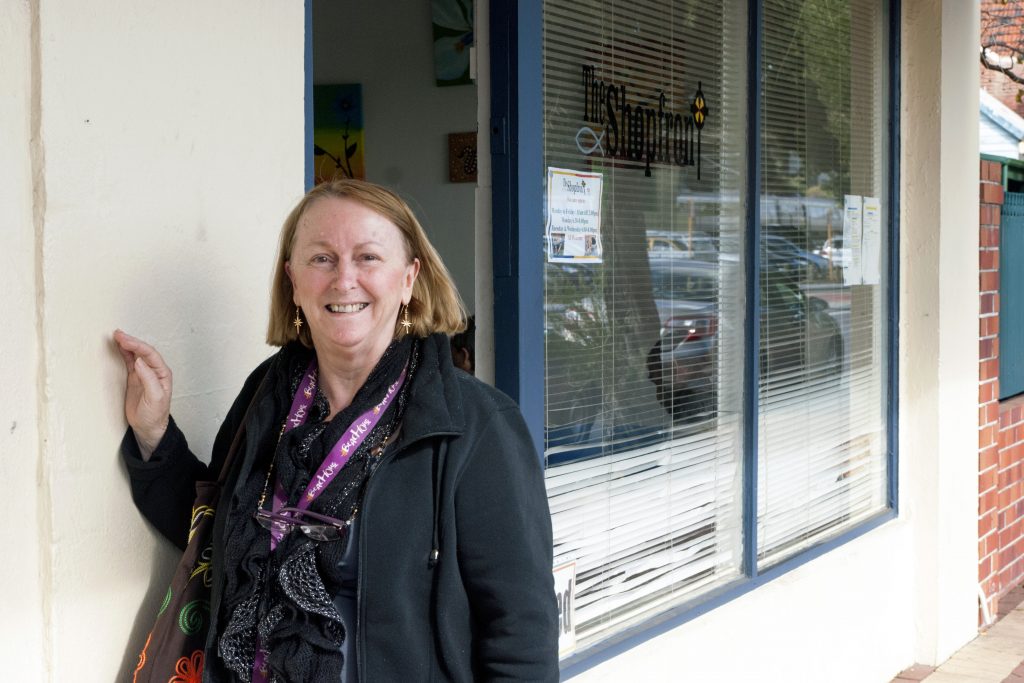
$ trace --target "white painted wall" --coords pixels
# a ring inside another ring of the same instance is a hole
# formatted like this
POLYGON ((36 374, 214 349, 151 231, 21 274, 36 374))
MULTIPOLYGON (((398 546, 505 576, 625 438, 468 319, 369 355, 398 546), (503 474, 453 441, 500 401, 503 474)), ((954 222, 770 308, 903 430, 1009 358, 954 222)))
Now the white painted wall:
POLYGON ((33 222, 32 181, 33 84, 31 35, 34 23, 30 5, 24 2, 0 2, 0 131, 4 151, 0 156, 0 292, 0 317, 6 326, 0 338, 0 402, 0 478, 5 490, 7 519, 0 527, 0 542, 7 560, 0 563, 0 586, 4 587, 0 615, 0 660, 17 675, 12 680, 39 681, 45 678, 46 633, 43 620, 44 592, 51 582, 46 568, 50 547, 39 538, 47 538, 45 490, 37 488, 38 475, 45 464, 40 454, 38 333, 36 311, 35 227, 33 222))
POLYGON ((989 117, 983 114, 980 116, 979 137, 979 146, 982 153, 1006 157, 1014 159, 1019 158, 1019 141, 989 117))
POLYGON ((395 0, 391 2, 338 2, 334 0, 314 0, 314 83, 362 83, 367 179, 394 188, 410 203, 451 273, 461 294, 471 312, 475 309, 474 251, 475 183, 449 183, 447 134, 477 130, 476 86, 472 85, 441 87, 435 86, 430 2, 419 0, 395 0))
POLYGON ((899 518, 735 600, 679 626, 662 628, 657 636, 615 648, 592 667, 572 677, 572 681, 776 681, 780 683, 885 683, 912 662, 938 664, 977 634, 977 462, 977 331, 963 322, 977 317, 978 115, 978 74, 976 59, 979 14, 977 3, 958 0, 904 0, 902 48, 901 250, 899 518))
POLYGON ((132 505, 117 449, 123 430, 123 366, 109 339, 118 325, 157 344, 176 373, 173 411, 198 453, 207 454, 219 422, 248 372, 271 351, 263 344, 276 235, 286 212, 303 193, 303 72, 304 18, 302 2, 231 0, 219 3, 97 0, 88 3, 0 2, 0 137, 6 142, 0 168, 0 273, 5 290, 4 320, 10 325, 0 345, 0 371, 6 387, 0 410, 0 479, 7 487, 17 523, 0 526, 9 559, 0 570, 0 583, 8 590, 0 616, 0 647, 6 681, 111 681, 129 678, 178 554, 143 522, 132 505), (38 36, 30 32, 38 12, 38 36))

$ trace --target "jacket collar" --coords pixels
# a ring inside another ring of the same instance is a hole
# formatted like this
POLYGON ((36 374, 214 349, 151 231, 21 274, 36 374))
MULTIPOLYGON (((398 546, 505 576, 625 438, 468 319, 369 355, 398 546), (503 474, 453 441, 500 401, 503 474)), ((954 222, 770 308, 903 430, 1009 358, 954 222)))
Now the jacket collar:
POLYGON ((402 419, 401 435, 398 440, 396 451, 423 438, 440 435, 461 435, 465 430, 462 390, 459 386, 460 379, 451 359, 450 344, 446 335, 437 333, 422 340, 420 365, 409 390, 409 401, 402 419))

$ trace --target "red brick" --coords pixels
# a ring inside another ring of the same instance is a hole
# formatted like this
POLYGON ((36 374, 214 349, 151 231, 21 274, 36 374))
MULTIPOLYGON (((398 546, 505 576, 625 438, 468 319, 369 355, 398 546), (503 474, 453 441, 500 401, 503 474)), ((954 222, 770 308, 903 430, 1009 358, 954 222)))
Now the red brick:
POLYGON ((997 336, 999 331, 999 318, 997 314, 995 315, 989 315, 979 318, 979 338, 992 337, 997 336))
POLYGON ((992 313, 997 313, 999 309, 998 306, 998 293, 989 292, 987 293, 983 293, 980 298, 980 312, 982 315, 992 313))
POLYGON ((992 215, 993 216, 991 209, 993 205, 981 203, 979 206, 979 226, 993 225, 992 215))
POLYGON ((997 549, 997 539, 995 534, 991 534, 979 541, 979 557, 985 557, 993 554, 997 549))
POLYGON ((991 207, 993 208, 992 217, 992 223, 997 226, 1001 225, 1001 205, 995 205, 991 207))
POLYGON ((984 492, 994 488, 997 483, 997 478, 995 468, 989 468, 979 474, 979 492, 984 492))
POLYGON ((1012 465, 1015 461, 1013 454, 1010 448, 999 447, 998 466, 999 471, 1003 471, 1012 465))
POLYGON ((996 379, 998 377, 999 369, 999 364, 998 359, 983 360, 979 365, 979 381, 985 382, 984 381, 996 379))
POLYGON ((979 571, 978 575, 979 581, 982 581, 990 576, 992 572, 992 565, 991 558, 984 558, 979 563, 979 571))
POLYGON ((999 291, 999 275, 998 271, 984 271, 979 275, 980 283, 980 287, 982 291, 999 291))
POLYGON ((994 401, 996 397, 994 388, 995 382, 990 380, 979 384, 978 402, 981 405, 994 401))
POLYGON ((990 248, 988 249, 979 250, 979 267, 981 271, 992 270, 997 270, 999 266, 999 250, 990 248))
POLYGON ((982 360, 997 358, 996 349, 996 338, 986 338, 979 341, 979 359, 982 360))
POLYGON ((1002 178, 1002 166, 1000 162, 988 160, 982 160, 981 164, 980 175, 982 180, 1001 182, 1002 178))
POLYGON ((995 427, 987 425, 979 428, 979 449, 984 449, 992 445, 997 443, 997 431, 995 427))
POLYGON ((1000 185, 989 183, 983 183, 980 188, 980 195, 981 201, 985 203, 1002 204, 1004 198, 1003 193, 1003 189, 1000 185))
POLYGON ((1024 403, 1019 399, 1011 399, 1006 401, 1001 402, 1001 415, 1000 420, 1001 424, 1005 429, 1021 422, 1024 417, 1024 403))
POLYGON ((999 247, 999 228, 994 226, 984 226, 979 229, 979 247, 999 247))
POLYGON ((999 451, 997 446, 992 445, 980 450, 979 455, 979 471, 982 471, 998 465, 998 459, 999 451))

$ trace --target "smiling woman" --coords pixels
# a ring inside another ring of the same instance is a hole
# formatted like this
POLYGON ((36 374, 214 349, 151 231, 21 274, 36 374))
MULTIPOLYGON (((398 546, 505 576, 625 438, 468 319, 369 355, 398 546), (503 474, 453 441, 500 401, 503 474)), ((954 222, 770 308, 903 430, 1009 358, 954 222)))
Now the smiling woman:
MULTIPOLYGON (((125 409, 130 427, 122 445, 137 506, 167 537, 207 562, 209 620, 197 624, 209 628, 190 648, 206 681, 504 680, 554 681, 558 679, 556 609, 551 571, 551 527, 540 463, 517 407, 503 394, 453 367, 447 335, 461 331, 465 312, 447 271, 407 204, 387 189, 357 180, 339 180, 319 185, 302 199, 283 225, 273 287, 267 342, 283 348, 251 374, 219 431, 209 468, 194 456, 169 413, 172 375, 156 349, 119 331, 115 334, 128 370, 125 409), (223 495, 203 509, 215 516, 208 545, 194 553, 190 509, 197 483, 223 481, 223 495)), ((139 660, 143 673, 163 660, 167 646, 153 643, 139 660)), ((163 617, 173 628, 182 621, 170 608, 163 617)))

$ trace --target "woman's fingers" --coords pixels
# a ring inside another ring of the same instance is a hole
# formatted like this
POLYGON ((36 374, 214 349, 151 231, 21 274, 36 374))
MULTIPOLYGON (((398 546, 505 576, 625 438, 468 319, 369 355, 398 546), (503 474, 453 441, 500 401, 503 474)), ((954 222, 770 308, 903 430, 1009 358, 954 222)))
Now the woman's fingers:
POLYGON ((133 372, 133 367, 136 356, 128 347, 132 338, 121 330, 115 330, 113 337, 118 351, 121 356, 126 368, 129 373, 133 372))
POLYGON ((114 332, 114 340, 127 369, 125 396, 125 415, 132 429, 146 459, 159 442, 168 426, 172 388, 172 374, 159 352, 152 346, 120 330, 114 332))
POLYGON ((128 358, 126 352, 134 357, 142 358, 147 365, 154 370, 158 377, 170 377, 170 371, 162 357, 154 347, 141 340, 126 333, 121 330, 116 330, 114 337, 124 358, 128 358))
POLYGON ((161 380, 152 368, 148 366, 141 356, 135 360, 134 369, 138 376, 142 384, 144 397, 150 405, 156 405, 162 400, 166 392, 166 388, 161 380))

